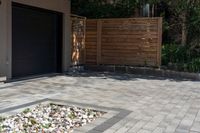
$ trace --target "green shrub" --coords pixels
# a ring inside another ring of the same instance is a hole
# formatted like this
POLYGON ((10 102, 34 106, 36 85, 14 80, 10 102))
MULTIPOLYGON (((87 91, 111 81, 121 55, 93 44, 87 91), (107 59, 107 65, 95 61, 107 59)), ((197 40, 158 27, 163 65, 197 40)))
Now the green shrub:
POLYGON ((188 70, 191 72, 200 72, 200 56, 199 58, 191 59, 193 60, 189 63, 188 64, 188 70))
POLYGON ((162 65, 166 66, 170 69, 176 70, 179 71, 199 72, 200 72, 200 58, 199 53, 195 51, 195 48, 192 48, 188 45, 184 46, 173 43, 174 44, 164 44, 162 48, 162 65))
POLYGON ((162 51, 162 55, 163 65, 168 65, 168 63, 183 63, 187 60, 188 56, 188 54, 187 47, 181 46, 182 45, 170 44, 165 44, 164 46, 163 44, 162 51))

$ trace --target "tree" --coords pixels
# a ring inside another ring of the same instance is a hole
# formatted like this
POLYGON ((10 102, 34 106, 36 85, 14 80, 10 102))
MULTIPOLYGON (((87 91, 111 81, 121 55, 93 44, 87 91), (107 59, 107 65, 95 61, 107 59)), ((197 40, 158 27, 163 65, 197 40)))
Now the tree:
POLYGON ((138 0, 73 0, 72 3, 72 13, 87 17, 88 18, 118 18, 131 17, 133 14, 135 9, 138 5, 138 0))
MULTIPOLYGON (((183 46, 190 43, 194 40, 190 39, 195 37, 191 35, 194 32, 199 34, 199 28, 200 27, 194 26, 199 24, 200 20, 199 16, 200 14, 200 0, 73 0, 72 3, 72 13, 87 17, 88 18, 126 18, 128 17, 139 16, 135 14, 141 14, 139 13, 134 13, 136 12, 140 12, 140 11, 146 3, 150 4, 151 8, 151 16, 160 16, 164 17, 164 24, 167 25, 168 29, 175 30, 177 30, 170 36, 174 36, 174 38, 178 38, 179 34, 181 35, 180 41, 183 46), (160 6, 162 7, 160 8, 165 8, 167 9, 159 9, 160 6), (159 11, 155 12, 158 7, 159 11)), ((200 38, 199 36, 195 38, 195 43, 199 42, 197 38, 200 38)), ((173 40, 178 42, 179 42, 179 39, 178 39, 173 40)))

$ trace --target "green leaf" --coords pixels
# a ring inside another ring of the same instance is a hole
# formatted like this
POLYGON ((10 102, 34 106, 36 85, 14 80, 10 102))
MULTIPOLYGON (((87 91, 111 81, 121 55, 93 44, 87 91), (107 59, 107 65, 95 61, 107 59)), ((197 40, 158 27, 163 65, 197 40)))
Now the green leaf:
POLYGON ((26 114, 32 111, 30 110, 32 109, 28 108, 24 110, 23 113, 26 114))

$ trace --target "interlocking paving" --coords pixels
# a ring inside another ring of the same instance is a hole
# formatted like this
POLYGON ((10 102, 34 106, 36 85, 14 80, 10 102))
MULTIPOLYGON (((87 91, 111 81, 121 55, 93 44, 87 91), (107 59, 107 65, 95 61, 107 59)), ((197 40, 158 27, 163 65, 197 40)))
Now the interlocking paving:
POLYGON ((75 132, 84 133, 84 131, 90 133, 101 133, 105 131, 124 118, 131 113, 131 111, 123 109, 117 108, 104 107, 95 105, 80 103, 56 99, 52 99, 46 98, 44 99, 38 100, 33 102, 27 103, 20 105, 15 106, 6 108, 4 109, 0 109, 0 115, 5 116, 9 116, 13 114, 13 115, 19 113, 28 108, 33 108, 39 104, 45 104, 54 103, 59 105, 74 106, 85 108, 85 107, 88 108, 105 112, 107 113, 102 116, 104 117, 100 117, 101 119, 98 118, 98 121, 93 122, 91 127, 89 124, 83 127, 75 129, 75 132))
MULTIPOLYGON (((65 100, 78 103, 87 104, 112 108, 118 108, 131 111, 131 113, 123 118, 108 129, 104 127, 100 127, 106 129, 105 133, 200 133, 200 82, 179 80, 173 80, 161 78, 139 76, 124 74, 96 73, 86 73, 84 74, 79 74, 71 76, 67 75, 58 76, 42 78, 34 80, 11 83, 0 85, 0 110, 1 110, 47 98, 65 100)), ((93 133, 98 132, 98 131, 93 131, 93 133)))

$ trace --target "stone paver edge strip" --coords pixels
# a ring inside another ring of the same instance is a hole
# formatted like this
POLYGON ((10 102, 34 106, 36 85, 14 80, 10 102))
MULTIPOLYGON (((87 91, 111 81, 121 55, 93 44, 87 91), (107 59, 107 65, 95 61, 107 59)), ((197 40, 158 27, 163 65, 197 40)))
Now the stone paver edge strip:
POLYGON ((15 106, 3 109, 0 110, 0 114, 8 112, 22 108, 23 108, 33 105, 44 102, 48 101, 47 97, 46 99, 43 99, 32 102, 27 103, 20 105, 15 106))
POLYGON ((37 104, 44 102, 64 102, 70 104, 82 106, 86 106, 94 108, 98 108, 104 110, 108 110, 115 111, 119 112, 119 113, 107 120, 103 123, 99 125, 98 125, 89 131, 87 132, 90 133, 101 133, 105 131, 117 123, 124 118, 129 115, 132 111, 127 110, 118 108, 106 107, 90 104, 83 103, 79 103, 65 100, 52 99, 46 98, 44 99, 39 100, 32 102, 31 102, 24 104, 12 107, 7 108, 0 110, 0 114, 8 112, 22 108, 23 108, 37 104))

